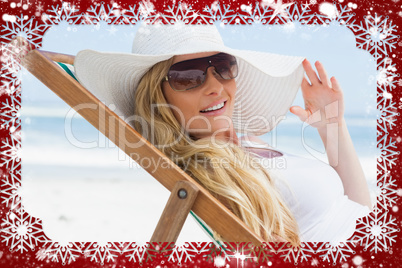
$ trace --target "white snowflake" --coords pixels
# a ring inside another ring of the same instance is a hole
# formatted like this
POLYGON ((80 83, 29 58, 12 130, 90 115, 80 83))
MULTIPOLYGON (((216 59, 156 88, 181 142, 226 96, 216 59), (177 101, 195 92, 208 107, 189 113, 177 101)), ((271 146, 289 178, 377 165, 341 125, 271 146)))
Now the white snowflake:
POLYGON ((159 250, 151 245, 150 243, 141 246, 134 243, 128 243, 124 248, 121 253, 126 257, 128 257, 128 260, 132 262, 141 264, 148 261, 152 261, 155 256, 156 258, 156 252, 157 254, 159 250))
POLYGON ((279 249, 276 254, 280 254, 281 259, 282 258, 286 261, 292 262, 292 261, 296 264, 306 261, 315 253, 314 247, 318 244, 316 243, 301 243, 300 249, 292 246, 288 243, 284 243, 279 249))
POLYGON ((101 5, 97 6, 91 6, 89 10, 84 14, 84 20, 90 24, 96 24, 100 22, 100 21, 104 21, 108 23, 109 24, 113 24, 117 21, 119 20, 121 11, 116 5, 101 5))
POLYGON ((36 4, 36 11, 35 9, 36 13, 41 14, 42 14, 43 10, 44 12, 44 7, 42 3, 40 2, 36 4))
POLYGON ((85 23, 85 20, 81 20, 81 16, 82 17, 80 13, 78 13, 79 9, 76 8, 75 5, 71 5, 70 3, 64 2, 61 6, 57 5, 58 6, 52 6, 50 10, 47 11, 47 13, 43 13, 41 18, 43 22, 47 25, 58 25, 61 21, 65 21, 69 23, 70 24, 77 24, 80 22, 85 23))
POLYGON ((316 14, 311 14, 309 9, 305 8, 299 8, 299 6, 293 3, 289 4, 283 4, 280 0, 275 3, 267 3, 263 2, 254 6, 250 5, 245 6, 244 11, 241 15, 231 10, 229 5, 221 5, 218 3, 214 3, 211 7, 207 6, 203 11, 210 14, 205 16, 209 23, 219 21, 225 24, 228 23, 232 24, 233 23, 237 24, 241 23, 252 24, 265 24, 270 22, 275 19, 274 24, 283 24, 285 23, 299 21, 303 23, 313 23, 317 24, 317 19, 321 16, 316 14))
POLYGON ((396 86, 398 74, 397 73, 396 64, 392 64, 392 59, 388 58, 385 58, 378 66, 377 77, 377 81, 378 85, 383 86, 389 86, 391 92, 396 86))
POLYGON ((2 65, 1 72, 2 70, 1 88, 0 95, 6 94, 10 96, 14 94, 17 90, 18 88, 16 84, 16 78, 18 75, 19 70, 20 72, 21 67, 19 62, 12 52, 9 45, 1 45, 7 48, 2 49, 2 54, 1 59, 2 65))
POLYGON ((206 253, 207 260, 210 259, 214 260, 214 259, 218 258, 222 261, 232 262, 235 259, 237 266, 243 266, 247 263, 267 263, 272 257, 274 253, 276 253, 273 243, 263 243, 262 245, 256 246, 251 243, 236 243, 233 242, 229 243, 225 243, 218 246, 211 243, 207 255, 206 253))
POLYGON ((140 3, 139 6, 135 5, 131 6, 121 14, 121 19, 117 22, 116 20, 115 24, 135 24, 139 22, 145 22, 152 23, 155 19, 157 17, 156 12, 152 3, 148 4, 140 3))
POLYGON ((378 142, 377 148, 381 149, 381 154, 378 158, 378 162, 377 163, 379 167, 380 168, 385 172, 386 172, 396 165, 396 161, 399 153, 395 150, 397 150, 396 144, 395 146, 396 141, 392 141, 392 136, 391 138, 388 134, 384 134, 384 135, 378 142))
POLYGON ((200 17, 200 18, 197 22, 213 23, 214 22, 220 21, 225 24, 229 23, 229 24, 236 20, 239 17, 237 13, 234 12, 234 10, 230 9, 230 5, 219 4, 218 2, 214 2, 210 7, 206 5, 203 11, 208 14, 200 17))
POLYGON ((39 44, 40 41, 48 26, 43 24, 39 24, 38 21, 34 21, 34 18, 29 19, 21 15, 17 16, 15 22, 11 22, 7 21, 5 25, 2 25, 2 38, 6 39, 5 43, 8 43, 18 36, 22 37, 34 44, 39 44))
POLYGON ((353 25, 354 24, 356 20, 353 18, 355 17, 354 13, 351 12, 349 8, 345 5, 338 4, 336 10, 337 8, 338 13, 336 17, 332 20, 335 21, 336 21, 343 25, 345 24, 349 25, 353 25))
POLYGON ((0 156, 2 156, 0 162, 0 166, 4 166, 8 168, 16 167, 20 161, 21 144, 21 140, 19 139, 14 135, 10 135, 9 137, 6 137, 5 142, 3 139, 2 142, 0 156))
MULTIPOLYGON (((343 8, 339 5, 340 12, 337 13, 337 16, 330 18, 326 15, 323 15, 314 13, 313 14, 309 8, 310 4, 303 4, 300 9, 298 5, 294 5, 287 9, 286 10, 291 22, 300 22, 301 24, 312 25, 326 25, 333 21, 337 21, 341 24, 349 23, 353 23, 352 18, 355 16, 343 8)), ((286 21, 282 19, 281 23, 286 23, 286 21)))
POLYGON ((199 253, 197 248, 196 247, 195 248, 193 243, 186 243, 185 245, 181 246, 174 246, 171 253, 169 256, 168 261, 179 264, 179 265, 186 262, 191 262, 194 257, 199 253))
POLYGON ((385 173, 379 178, 378 187, 378 199, 377 206, 381 206, 383 210, 387 210, 388 209, 396 204, 397 194, 397 188, 396 179, 392 179, 392 177, 389 173, 385 173))
POLYGON ((12 133, 19 129, 21 124, 21 121, 19 117, 19 110, 21 106, 20 98, 20 92, 15 95, 10 95, 11 99, 6 98, 5 102, 1 102, 0 115, 0 124, 2 128, 6 128, 10 129, 11 134, 12 133))
POLYGON ((376 253, 380 251, 388 251, 390 247, 396 240, 396 232, 400 232, 397 228, 396 219, 387 213, 382 211, 376 207, 375 207, 372 213, 365 217, 358 220, 357 224, 357 228, 355 234, 352 239, 352 241, 356 242, 368 249, 376 253))
POLYGON ((231 253, 229 249, 227 249, 226 250, 227 244, 217 245, 211 242, 212 243, 207 243, 204 247, 204 251, 203 258, 205 258, 207 262, 208 261, 213 261, 217 258, 218 258, 222 261, 229 262, 231 258, 230 253, 231 253))
POLYGON ((396 101, 392 101, 392 98, 385 98, 385 93, 387 93, 386 89, 382 87, 378 87, 378 88, 380 92, 377 92, 377 97, 381 98, 380 99, 377 104, 377 107, 379 111, 380 115, 380 117, 377 121, 380 130, 382 130, 381 134, 385 133, 386 135, 389 131, 387 130, 392 130, 392 126, 396 126, 397 116, 398 118, 399 114, 397 110, 396 101))
POLYGON ((264 24, 271 23, 275 18, 274 24, 282 24, 298 22, 307 23, 317 17, 318 15, 313 14, 309 14, 310 9, 302 9, 298 7, 300 6, 293 3, 289 4, 283 4, 279 1, 276 3, 261 3, 260 5, 256 4, 254 7, 250 6, 250 10, 241 16, 232 15, 231 20, 235 17, 244 23, 251 24, 264 24))
POLYGON ((386 57, 378 66, 377 84, 378 86, 377 97, 379 100, 377 106, 380 111, 380 119, 381 123, 388 124, 390 125, 381 127, 383 132, 384 133, 388 133, 388 128, 391 129, 395 124, 396 119, 395 117, 399 115, 396 110, 396 103, 392 101, 392 96, 389 92, 396 88, 397 80, 395 79, 399 76, 396 73, 396 64, 392 64, 392 60, 386 57))
POLYGON ((10 39, 13 35, 14 37, 10 42, 1 42, 1 59, 2 65, 1 69, 2 75, 0 93, 0 95, 7 94, 13 98, 17 97, 20 98, 20 92, 19 79, 18 75, 21 69, 20 63, 23 57, 31 50, 31 46, 26 39, 20 36, 15 35, 18 33, 9 33, 10 39), (17 96, 13 95, 17 94, 17 96))
POLYGON ((370 15, 365 18, 360 24, 361 25, 356 24, 349 26, 355 31, 355 35, 357 43, 357 47, 366 50, 372 54, 376 60, 377 60, 384 56, 386 57, 388 53, 395 49, 395 45, 397 42, 396 27, 388 18, 382 19, 384 17, 376 15, 375 13, 375 17, 370 15))
POLYGON ((42 227, 39 219, 32 217, 25 212, 21 207, 20 209, 13 211, 8 212, 6 216, 1 225, 1 232, 2 242, 5 242, 8 247, 13 251, 20 251, 22 254, 24 251, 33 250, 39 243, 47 240, 42 231, 42 227))
POLYGON ((288 18, 289 17, 290 17, 292 22, 299 22, 303 24, 309 23, 311 21, 315 18, 318 17, 313 14, 312 15, 308 4, 304 4, 302 8, 299 8, 299 5, 293 5, 291 8, 287 9, 288 18))
POLYGON ((15 173, 11 170, 10 170, 8 175, 4 174, 2 178, 1 179, 1 186, 2 190, 0 191, 2 202, 3 203, 11 210, 17 209, 21 203, 21 198, 17 193, 17 191, 21 184, 20 177, 19 179, 21 170, 20 167, 20 163, 18 163, 17 171, 15 173))
POLYGON ((275 248, 273 243, 263 243, 262 245, 258 246, 254 246, 251 254, 250 254, 253 258, 253 259, 259 263, 267 263, 273 256, 273 254, 277 254, 277 252, 275 248))
POLYGON ((168 24, 175 24, 179 22, 181 23, 190 24, 191 24, 198 21, 197 20, 199 16, 198 12, 193 9, 192 9, 191 5, 187 5, 182 3, 179 3, 177 7, 174 5, 170 6, 169 5, 165 11, 164 15, 159 18, 165 23, 168 24))
MULTIPOLYGON (((242 22, 249 24, 263 24, 267 23, 272 16, 271 15, 272 11, 269 7, 268 5, 259 5, 257 3, 253 9, 251 5, 249 7, 251 8, 249 12, 240 17, 242 22)), ((233 20, 233 16, 232 17, 231 21, 233 20)), ((238 17, 236 16, 234 16, 234 17, 238 17)))
POLYGON ((3 63, 1 70, 2 72, 2 81, 0 95, 7 94, 8 98, 1 103, 0 114, 0 123, 1 128, 9 128, 11 133, 14 133, 20 126, 21 122, 19 118, 19 110, 21 106, 21 93, 20 80, 17 73, 21 70, 20 62, 23 57, 30 51, 30 47, 26 40, 17 37, 7 44, 2 44, 2 55, 1 59, 3 63))
POLYGON ((54 262, 59 262, 59 261, 63 264, 61 265, 69 264, 77 259, 82 253, 82 252, 78 243, 73 243, 71 242, 66 245, 61 245, 57 242, 51 242, 44 250, 47 257, 49 259, 54 262))
POLYGON ((336 245, 331 245, 331 243, 322 243, 322 245, 318 248, 316 252, 323 261, 333 262, 331 263, 334 265, 338 262, 342 261, 346 261, 351 255, 355 253, 354 249, 350 246, 354 246, 350 243, 342 243, 342 242, 336 245))
POLYGON ((100 245, 100 244, 96 242, 92 242, 85 248, 84 252, 83 250, 85 256, 90 258, 92 262, 93 261, 103 264, 106 262, 109 262, 114 261, 121 252, 121 249, 115 244, 117 243, 110 243, 110 242, 105 245, 100 245))

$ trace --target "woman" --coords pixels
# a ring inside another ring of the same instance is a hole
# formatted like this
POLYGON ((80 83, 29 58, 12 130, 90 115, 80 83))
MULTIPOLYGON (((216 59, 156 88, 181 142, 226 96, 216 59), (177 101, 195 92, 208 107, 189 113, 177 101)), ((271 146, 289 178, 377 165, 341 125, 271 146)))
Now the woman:
POLYGON ((134 40, 132 54, 102 53, 87 50, 79 53, 75 61, 77 77, 83 85, 108 104, 115 104, 117 113, 190 175, 198 181, 266 241, 287 241, 297 246, 302 241, 329 241, 335 243, 346 239, 354 232, 356 219, 368 213, 370 204, 367 186, 343 118, 343 99, 341 90, 334 77, 329 80, 321 63, 316 63, 318 76, 313 70, 309 62, 301 58, 249 51, 236 50, 225 47, 215 26, 199 26, 176 25, 172 26, 141 26, 134 40), (273 129, 289 108, 291 112, 317 129, 326 147, 330 166, 311 160, 295 157, 270 148, 255 136, 266 133, 273 129), (301 83, 306 108, 290 107, 301 83), (260 161, 282 159, 286 164, 286 168, 265 168, 260 161), (303 67, 309 80, 303 77, 303 67), (240 139, 237 133, 246 134, 240 139))

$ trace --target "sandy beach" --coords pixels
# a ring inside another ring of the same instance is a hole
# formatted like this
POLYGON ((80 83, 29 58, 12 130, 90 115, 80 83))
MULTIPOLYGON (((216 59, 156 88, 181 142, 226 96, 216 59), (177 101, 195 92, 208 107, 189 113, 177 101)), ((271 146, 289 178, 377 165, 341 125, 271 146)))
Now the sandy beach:
MULTIPOLYGON (((102 243, 109 241, 122 242, 134 241, 141 244, 150 239, 169 196, 169 192, 144 170, 126 157, 117 147, 110 143, 83 119, 78 118, 72 122, 71 132, 74 138, 70 137, 66 134, 64 117, 58 116, 50 118, 36 115, 26 118, 23 125, 22 148, 22 186, 19 190, 23 205, 30 215, 41 218, 44 230, 48 237, 63 244, 78 241, 96 241, 102 243)), ((272 137, 273 133, 262 136, 270 145, 274 141, 282 150, 307 157, 322 157, 321 146, 307 129, 304 143, 300 141, 300 125, 294 120, 288 120, 286 123, 278 126, 276 137, 272 137)), ((370 124, 363 125, 361 120, 351 120, 351 132, 358 139, 355 143, 367 178, 373 201, 376 197, 376 165, 375 148, 370 149, 367 129, 372 129, 370 124)), ((189 216, 178 240, 178 244, 190 241, 211 241, 204 231, 200 228, 193 218, 189 216)))

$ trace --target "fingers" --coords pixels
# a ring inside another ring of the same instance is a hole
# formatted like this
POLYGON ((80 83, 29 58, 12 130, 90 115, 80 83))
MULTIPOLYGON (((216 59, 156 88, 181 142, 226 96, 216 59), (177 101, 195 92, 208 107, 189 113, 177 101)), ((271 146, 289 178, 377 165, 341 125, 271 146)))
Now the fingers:
POLYGON ((299 117, 300 120, 304 122, 305 121, 306 121, 309 116, 309 115, 308 111, 304 110, 302 107, 298 106, 294 106, 290 107, 290 112, 299 117))
POLYGON ((320 81, 316 73, 313 69, 310 63, 306 58, 303 62, 303 67, 305 71, 307 76, 312 84, 316 84, 320 83, 320 81))
POLYGON ((322 63, 318 61, 315 62, 315 66, 317 70, 318 74, 315 72, 310 63, 306 58, 303 62, 303 66, 305 70, 306 74, 309 79, 311 83, 311 85, 304 76, 302 83, 302 88, 306 88, 309 84, 311 86, 315 84, 321 84, 328 87, 333 89, 335 91, 342 91, 340 86, 337 80, 333 77, 329 79, 326 71, 322 63))
POLYGON ((330 87, 331 87, 331 83, 328 78, 328 76, 324 67, 321 62, 317 61, 315 62, 315 66, 317 70, 319 77, 323 85, 330 87))
POLYGON ((303 77, 302 84, 301 85, 302 89, 306 88, 310 86, 311 86, 307 79, 305 78, 307 77, 303 77))
POLYGON ((335 77, 332 77, 331 80, 333 90, 337 92, 341 92, 342 91, 340 86, 339 83, 335 77))

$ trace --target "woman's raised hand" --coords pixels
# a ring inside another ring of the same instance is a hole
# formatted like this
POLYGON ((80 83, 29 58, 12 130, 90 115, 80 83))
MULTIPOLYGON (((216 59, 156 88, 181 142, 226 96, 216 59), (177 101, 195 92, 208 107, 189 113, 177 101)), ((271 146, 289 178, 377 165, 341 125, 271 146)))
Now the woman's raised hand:
POLYGON ((330 80, 322 64, 318 60, 315 64, 318 74, 313 69, 309 61, 306 58, 303 62, 303 66, 306 74, 310 81, 310 83, 304 76, 301 86, 303 96, 305 104, 305 108, 298 106, 293 106, 289 109, 293 114, 297 115, 301 120, 318 129, 319 130, 325 128, 326 124, 331 123, 341 123, 344 116, 344 109, 343 94, 340 86, 337 80, 333 76, 330 80))
POLYGON ((318 60, 315 64, 318 74, 314 71, 309 61, 303 60, 303 66, 311 84, 304 76, 301 87, 305 105, 305 109, 298 106, 291 106, 290 111, 301 119, 317 129, 320 136, 326 149, 329 164, 335 169, 342 181, 344 188, 345 194, 352 200, 366 206, 371 207, 370 197, 363 170, 354 147, 344 119, 344 107, 343 94, 338 82, 333 76, 330 80, 322 64, 318 60))

